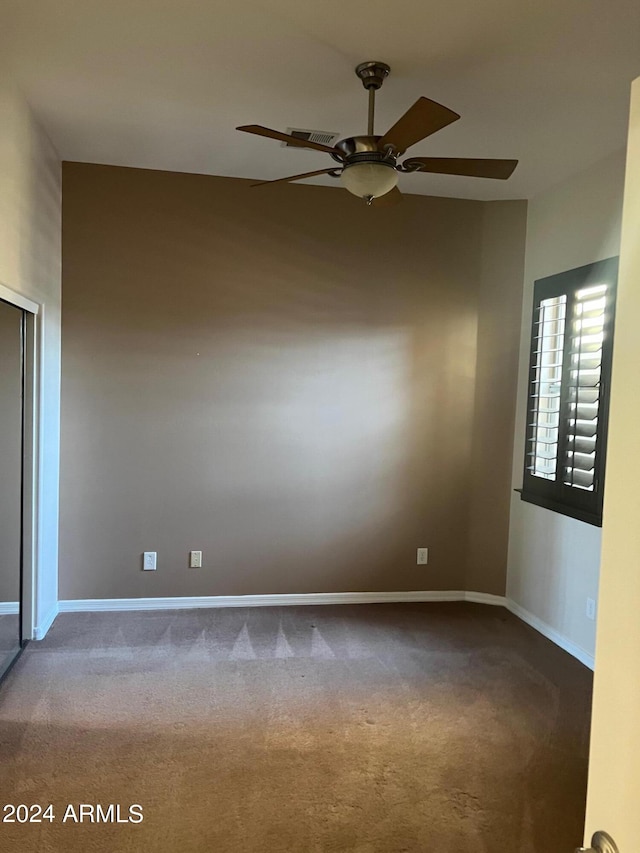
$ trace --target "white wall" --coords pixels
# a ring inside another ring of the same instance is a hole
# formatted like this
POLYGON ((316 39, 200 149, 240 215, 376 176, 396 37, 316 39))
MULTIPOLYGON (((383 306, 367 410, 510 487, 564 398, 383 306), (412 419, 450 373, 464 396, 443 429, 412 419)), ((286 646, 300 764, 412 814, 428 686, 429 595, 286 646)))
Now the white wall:
POLYGON ((36 123, 27 104, 7 73, 0 73, 0 283, 42 305, 42 318, 39 331, 42 337, 40 404, 41 415, 40 480, 36 558, 39 567, 35 601, 35 634, 43 634, 56 611, 57 595, 59 456, 61 246, 61 171, 59 159, 52 145, 36 123))
POLYGON ((640 319, 640 253, 638 245, 638 230, 640 223, 640 78, 633 84, 618 291, 618 314, 613 362, 607 480, 604 510, 600 612, 598 624, 587 809, 587 838, 596 830, 605 830, 613 836, 621 851, 637 851, 640 826, 638 795, 640 788, 640 649, 640 573, 638 569, 640 546, 640 496, 637 485, 640 474, 640 455, 637 450, 638 420, 640 416, 640 339, 637 332, 640 319))
MULTIPOLYGON (((586 598, 597 599, 601 541, 601 529, 521 501, 519 495, 512 492, 507 585, 507 597, 525 610, 519 614, 539 621, 537 627, 545 629, 586 662, 594 655, 596 623, 586 618, 586 598)), ((530 200, 528 211, 524 288, 513 473, 513 488, 521 488, 522 482, 531 318, 534 280, 619 254, 625 159, 623 150, 530 200)))

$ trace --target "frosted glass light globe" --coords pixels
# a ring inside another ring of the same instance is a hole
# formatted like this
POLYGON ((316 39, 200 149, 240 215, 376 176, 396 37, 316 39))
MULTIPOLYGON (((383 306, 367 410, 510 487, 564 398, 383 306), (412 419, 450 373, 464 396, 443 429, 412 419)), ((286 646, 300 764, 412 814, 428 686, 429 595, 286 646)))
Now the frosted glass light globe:
POLYGON ((340 179, 345 188, 354 195, 367 199, 381 196, 389 192, 398 184, 398 173, 393 166, 378 162, 363 162, 344 167, 340 179))

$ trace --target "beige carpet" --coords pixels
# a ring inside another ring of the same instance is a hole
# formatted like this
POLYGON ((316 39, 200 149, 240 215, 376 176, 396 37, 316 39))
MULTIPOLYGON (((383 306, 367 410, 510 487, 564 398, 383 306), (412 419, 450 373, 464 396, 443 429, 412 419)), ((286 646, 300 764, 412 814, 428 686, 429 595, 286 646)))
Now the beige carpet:
POLYGON ((60 615, 45 642, 31 644, 0 690, 0 803, 54 805, 54 823, 0 824, 0 850, 15 853, 131 853, 329 853, 571 853, 583 835, 591 674, 580 664, 500 608, 466 604, 409 604, 60 615), (67 806, 82 804, 120 805, 122 820, 133 803, 144 807, 142 823, 62 823, 67 806))

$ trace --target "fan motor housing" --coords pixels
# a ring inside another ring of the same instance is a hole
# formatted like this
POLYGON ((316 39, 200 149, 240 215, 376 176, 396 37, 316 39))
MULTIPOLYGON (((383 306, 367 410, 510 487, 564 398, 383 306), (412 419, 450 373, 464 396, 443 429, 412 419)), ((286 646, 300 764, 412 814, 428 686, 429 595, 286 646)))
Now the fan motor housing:
POLYGON ((339 162, 349 165, 359 162, 381 162, 395 167, 395 156, 390 152, 381 152, 378 148, 378 141, 383 137, 379 136, 356 136, 354 137, 348 137, 335 143, 334 147, 341 151, 344 156, 344 160, 333 154, 331 156, 339 162))

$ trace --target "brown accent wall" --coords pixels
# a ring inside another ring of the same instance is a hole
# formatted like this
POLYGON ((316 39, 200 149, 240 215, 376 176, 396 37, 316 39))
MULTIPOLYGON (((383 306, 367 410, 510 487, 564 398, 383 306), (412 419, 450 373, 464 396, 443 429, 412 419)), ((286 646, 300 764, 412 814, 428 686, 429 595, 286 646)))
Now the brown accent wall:
POLYGON ((511 495, 513 440, 508 437, 507 430, 514 434, 522 303, 522 285, 524 274, 527 207, 524 201, 486 202, 483 215, 483 241, 480 286, 478 296, 478 330, 471 468, 469 532, 466 588, 504 596, 511 495))
POLYGON ((495 384, 486 373, 494 352, 515 357, 520 304, 509 317, 523 280, 511 280, 523 251, 524 239, 524 203, 492 202, 492 226, 488 228, 485 203, 409 195, 398 208, 370 209, 338 189, 295 185, 251 189, 244 180, 65 163, 63 190, 63 377, 60 598, 84 598, 338 591, 466 588, 471 564, 475 589, 503 592, 515 381, 508 369, 495 384), (495 504, 496 541, 488 569, 469 561, 470 527, 484 502, 495 504), (504 452, 506 476, 490 477, 480 495, 472 453, 488 429, 492 446, 504 452), (498 339, 480 315, 494 310, 507 292, 506 325, 498 339), (141 551, 158 551, 158 571, 141 572, 141 551), (478 400, 476 379, 479 329, 484 397, 478 400), (190 548, 204 551, 203 568, 187 569, 190 548), (416 567, 416 547, 430 547, 430 565, 416 567))

